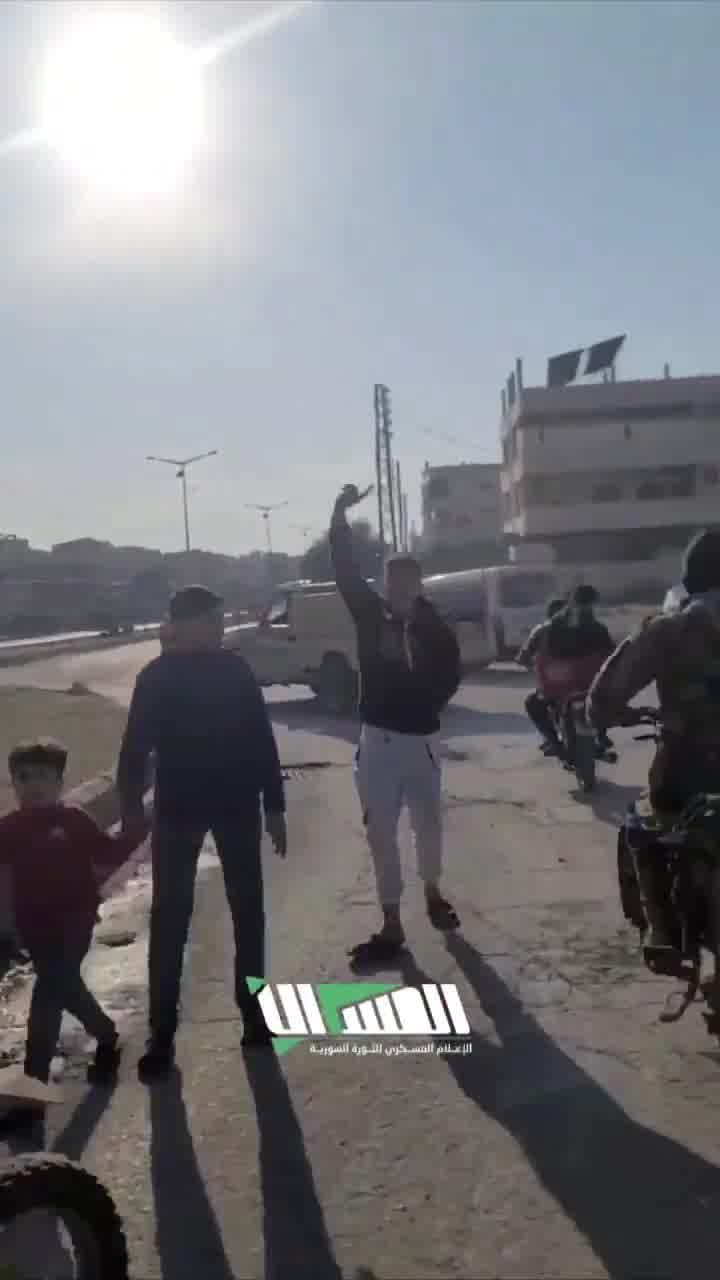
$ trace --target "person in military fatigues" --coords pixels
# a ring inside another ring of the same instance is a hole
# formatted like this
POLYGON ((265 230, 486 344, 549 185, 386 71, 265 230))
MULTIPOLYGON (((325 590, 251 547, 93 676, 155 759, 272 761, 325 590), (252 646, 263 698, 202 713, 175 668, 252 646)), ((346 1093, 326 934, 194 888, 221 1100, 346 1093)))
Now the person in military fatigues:
MULTIPOLYGON (((649 771, 649 803, 659 817, 677 815, 696 793, 720 791, 720 529, 697 534, 685 552, 683 582, 689 597, 680 609, 652 617, 611 655, 596 678, 588 696, 588 717, 601 732, 626 719, 628 706, 639 693, 654 682, 657 687, 662 736, 649 771)), ((669 935, 661 860, 650 856, 635 859, 641 895, 650 928, 649 947, 667 947, 669 935)))

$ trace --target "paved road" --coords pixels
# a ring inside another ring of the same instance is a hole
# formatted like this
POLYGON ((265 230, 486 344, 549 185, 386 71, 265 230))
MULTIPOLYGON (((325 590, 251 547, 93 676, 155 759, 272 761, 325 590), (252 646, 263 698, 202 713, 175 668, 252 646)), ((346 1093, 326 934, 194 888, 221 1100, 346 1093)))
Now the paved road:
MULTIPOLYGON (((112 1097, 87 1091, 76 1059, 66 1073, 67 1100, 52 1119, 50 1141, 84 1160, 107 1180, 127 1220, 136 1278, 232 1280, 338 1280, 359 1274, 379 1280, 440 1280, 446 1278, 662 1280, 716 1276, 720 1193, 720 1141, 716 1124, 720 1062, 694 1009, 677 1026, 661 1027, 657 1019, 670 985, 645 975, 618 917, 613 866, 616 821, 642 782, 650 748, 621 733, 621 760, 591 802, 574 796, 569 776, 541 757, 522 714, 523 676, 498 669, 463 690, 447 717, 448 885, 463 917, 462 935, 447 944, 427 926, 413 876, 409 876, 407 923, 412 956, 403 971, 406 982, 455 981, 474 1030, 471 1056, 320 1059, 301 1045, 281 1060, 243 1056, 227 981, 229 962, 220 879, 210 849, 200 889, 183 1002, 179 1081, 145 1092, 132 1072, 143 1029, 143 942, 93 958, 93 978, 124 1019, 131 1043, 120 1083, 112 1097)), ((271 975, 276 980, 339 980, 347 977, 345 947, 375 924, 372 883, 350 777, 355 727, 324 721, 306 700, 277 693, 271 699, 285 763, 333 762, 333 768, 297 774, 288 785, 292 842, 286 866, 268 857, 271 975)), ((143 654, 83 655, 82 679, 118 697, 143 654)), ((145 907, 141 892, 117 908, 142 929, 145 907)), ((21 996, 11 1015, 20 1024, 21 996)), ((404 832, 405 863, 413 860, 404 832)))

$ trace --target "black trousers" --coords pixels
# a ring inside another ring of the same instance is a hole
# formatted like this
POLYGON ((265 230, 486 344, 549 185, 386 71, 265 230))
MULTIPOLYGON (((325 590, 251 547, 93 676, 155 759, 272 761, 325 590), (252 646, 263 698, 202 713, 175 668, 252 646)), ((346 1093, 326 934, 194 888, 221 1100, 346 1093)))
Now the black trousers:
POLYGON ((525 700, 525 708, 529 718, 538 731, 541 737, 546 741, 557 742, 557 734, 552 719, 547 702, 536 689, 525 700))
POLYGON ((90 948, 93 929, 91 925, 63 936, 40 939, 24 939, 36 973, 29 1014, 25 1062, 25 1073, 47 1083, 52 1060, 57 1048, 63 1011, 67 1011, 80 1022, 89 1035, 99 1041, 109 1041, 115 1035, 115 1026, 84 982, 81 973, 81 966, 90 948))
POLYGON ((248 976, 263 977, 265 958, 265 924, 261 848, 262 827, 259 813, 208 827, 159 819, 155 825, 152 850, 153 883, 149 951, 149 1019, 152 1035, 172 1039, 177 1031, 183 960, 193 911, 198 859, 208 829, 214 838, 222 868, 227 899, 232 919, 235 951, 235 1000, 242 1013, 253 1008, 246 982, 248 976))

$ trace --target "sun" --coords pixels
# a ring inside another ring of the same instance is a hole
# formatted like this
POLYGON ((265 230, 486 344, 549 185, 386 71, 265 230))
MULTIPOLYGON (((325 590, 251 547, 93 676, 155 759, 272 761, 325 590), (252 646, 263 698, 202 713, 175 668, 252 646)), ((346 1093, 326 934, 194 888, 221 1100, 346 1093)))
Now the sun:
POLYGON ((140 14, 102 14, 72 31, 48 56, 41 82, 41 128, 43 137, 69 169, 88 186, 117 197, 134 198, 164 193, 179 186, 203 133, 203 85, 201 60, 190 50, 184 48, 162 24, 140 14))

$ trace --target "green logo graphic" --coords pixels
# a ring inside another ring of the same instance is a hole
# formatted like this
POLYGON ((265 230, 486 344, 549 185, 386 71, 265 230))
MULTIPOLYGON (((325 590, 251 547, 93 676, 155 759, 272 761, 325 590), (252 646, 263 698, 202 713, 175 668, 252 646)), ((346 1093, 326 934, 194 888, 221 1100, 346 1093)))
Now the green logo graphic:
POLYGON ((284 1054, 303 1040, 327 1037, 352 1037, 356 1038, 405 1036, 425 1038, 437 1036, 468 1037, 471 1031, 455 984, 423 984, 422 988, 393 983, 295 983, 267 984, 264 979, 249 976, 246 981, 251 994, 256 995, 266 1024, 273 1037, 273 1045, 278 1056, 284 1054))

